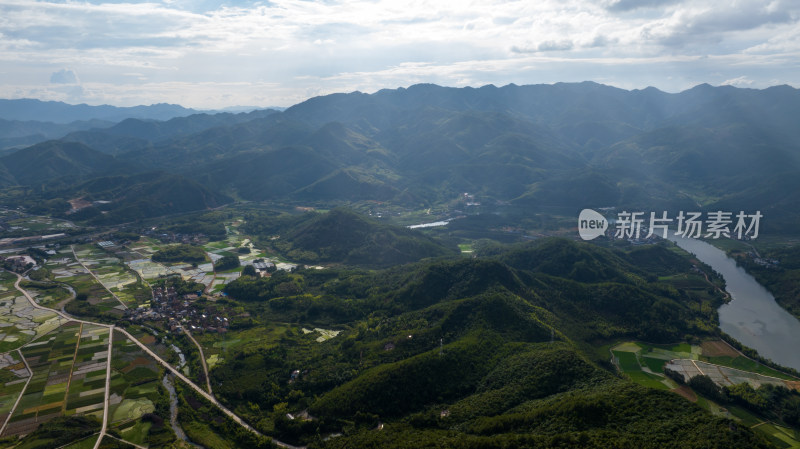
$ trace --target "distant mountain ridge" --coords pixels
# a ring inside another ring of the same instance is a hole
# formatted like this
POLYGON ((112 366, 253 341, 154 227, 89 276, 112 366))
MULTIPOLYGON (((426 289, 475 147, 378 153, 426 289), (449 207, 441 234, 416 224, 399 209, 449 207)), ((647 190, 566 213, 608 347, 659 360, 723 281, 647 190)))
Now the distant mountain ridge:
POLYGON ((110 126, 114 123, 96 119, 80 121, 75 121, 65 124, 61 124, 31 120, 27 121, 0 119, 0 149, 19 148, 30 146, 46 140, 60 138, 71 132, 92 129, 98 129, 110 126))
MULTIPOLYGON (((499 87, 453 88, 424 84, 367 94, 358 92, 315 97, 282 111, 256 111, 246 114, 199 114, 162 121, 129 119, 111 127, 74 132, 60 142, 76 141, 129 165, 131 171, 166 170, 192 179, 213 191, 234 193, 243 199, 315 202, 388 201, 417 207, 448 203, 467 191, 489 204, 507 204, 532 212, 545 209, 570 214, 585 207, 617 206, 647 211, 728 208, 758 208, 772 215, 771 226, 788 227, 800 217, 800 199, 788 192, 800 171, 800 127, 794 125, 800 113, 800 91, 785 85, 760 90, 700 85, 675 95, 652 88, 630 91, 591 82, 499 87)), ((1 185, 13 185, 16 174, 0 174, 1 185)))
POLYGON ((145 106, 122 107, 107 105, 94 106, 85 104, 74 105, 56 101, 44 101, 33 99, 0 99, 0 119, 10 120, 50 122, 64 124, 80 120, 102 120, 116 122, 129 118, 134 118, 160 120, 167 120, 175 117, 191 115, 200 112, 193 109, 189 109, 178 105, 162 103, 145 106))

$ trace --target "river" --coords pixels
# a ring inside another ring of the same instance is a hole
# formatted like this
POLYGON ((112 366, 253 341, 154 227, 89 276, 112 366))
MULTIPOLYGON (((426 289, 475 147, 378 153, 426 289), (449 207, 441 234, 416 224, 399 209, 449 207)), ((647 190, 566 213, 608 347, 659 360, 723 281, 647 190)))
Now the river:
POLYGON ((170 424, 177 437, 195 447, 202 449, 203 447, 193 443, 190 441, 178 422, 177 416, 178 414, 178 401, 176 392, 172 383, 173 375, 168 373, 164 377, 162 381, 163 384, 169 393, 170 399, 170 424))
POLYGON ((719 308, 720 328, 743 344, 758 351, 761 356, 768 358, 779 364, 800 370, 800 321, 778 305, 772 294, 721 250, 701 240, 677 237, 672 235, 668 238, 685 250, 691 253, 722 275, 726 283, 726 290, 731 296, 732 300, 719 308))

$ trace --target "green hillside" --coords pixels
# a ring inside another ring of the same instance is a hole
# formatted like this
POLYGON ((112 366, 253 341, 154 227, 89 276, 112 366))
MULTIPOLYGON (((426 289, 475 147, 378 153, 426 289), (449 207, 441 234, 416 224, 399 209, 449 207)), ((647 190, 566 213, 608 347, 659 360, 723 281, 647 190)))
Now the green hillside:
POLYGON ((635 266, 645 259, 659 265, 658 273, 685 273, 690 265, 685 258, 659 245, 618 250, 565 240, 553 239, 503 249, 494 256, 413 264, 377 272, 350 270, 301 270, 260 279, 243 278, 225 286, 230 300, 242 305, 257 323, 294 322, 340 330, 339 336, 318 344, 310 334, 285 331, 278 344, 251 342, 213 369, 211 376, 219 396, 257 423, 258 410, 268 411, 263 430, 285 441, 317 447, 665 447, 771 447, 751 430, 712 415, 674 393, 639 386, 614 374, 605 355, 593 349, 601 343, 631 337, 665 343, 715 334, 716 309, 724 298, 679 289, 654 277, 646 279, 635 266), (315 418, 309 421, 285 417, 305 410, 315 418), (337 432, 343 435, 324 441, 319 435, 337 432), (288 374, 300 373, 287 382, 288 374))
POLYGON ((373 266, 381 267, 417 261, 423 258, 445 256, 458 254, 457 248, 447 246, 419 232, 369 219, 349 210, 343 209, 336 209, 316 216, 310 215, 286 228, 283 237, 272 242, 273 246, 295 260, 308 263, 321 262, 338 262, 350 265, 373 266))
POLYGON ((800 165, 800 135, 789 118, 800 109, 800 93, 787 85, 760 90, 702 85, 673 95, 653 89, 631 91, 590 83, 470 88, 456 89, 427 84, 369 94, 336 94, 311 99, 281 112, 257 111, 247 114, 197 114, 164 122, 130 119, 108 128, 80 131, 59 142, 47 142, 0 158, 0 183, 25 187, 73 174, 60 182, 72 184, 119 169, 126 174, 163 170, 195 180, 210 190, 250 201, 331 202, 387 201, 403 207, 445 207, 465 191, 477 196, 482 204, 508 204, 530 216, 542 211, 575 211, 587 207, 615 207, 645 210, 738 210, 758 208, 771 214, 764 224, 765 232, 789 232, 797 219, 796 180, 800 165))
POLYGON ((48 141, 0 158, 0 164, 12 175, 16 184, 25 185, 44 183, 59 178, 70 178, 75 180, 105 172, 121 170, 123 166, 109 156, 96 151, 80 143, 68 143, 57 141, 48 141))

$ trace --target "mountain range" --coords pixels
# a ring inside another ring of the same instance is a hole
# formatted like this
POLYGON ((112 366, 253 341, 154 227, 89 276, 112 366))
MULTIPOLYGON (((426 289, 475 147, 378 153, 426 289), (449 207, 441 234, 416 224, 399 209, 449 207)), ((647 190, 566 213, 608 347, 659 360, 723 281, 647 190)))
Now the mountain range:
POLYGON ((199 111, 172 104, 157 104, 146 106, 122 107, 107 105, 93 106, 85 104, 73 105, 56 101, 44 101, 33 99, 0 99, 0 119, 9 120, 50 122, 60 124, 64 124, 82 120, 102 120, 112 122, 116 122, 129 118, 160 120, 167 120, 174 117, 190 115, 199 111))
MULTIPOLYGON (((383 201, 416 207, 446 204, 468 191, 486 205, 504 204, 525 211, 557 210, 569 215, 585 207, 613 206, 644 211, 711 210, 760 210, 766 216, 764 226, 777 230, 789 229, 798 217, 797 174, 800 168, 800 128, 794 125, 800 109, 800 91, 785 85, 761 90, 701 85, 673 95, 656 89, 625 90, 590 82, 498 87, 451 88, 425 84, 367 94, 358 92, 315 97, 282 111, 264 110, 238 114, 194 114, 162 121, 129 117, 113 125, 71 131, 57 140, 39 144, 0 157, 0 186, 34 188, 47 199, 78 197, 87 193, 80 182, 118 172, 125 177, 155 170, 186 178, 221 198, 315 202, 383 201), (49 150, 47 170, 40 170, 38 161, 49 150)), ((15 117, 0 114, 0 118, 26 120, 22 112, 15 117)))

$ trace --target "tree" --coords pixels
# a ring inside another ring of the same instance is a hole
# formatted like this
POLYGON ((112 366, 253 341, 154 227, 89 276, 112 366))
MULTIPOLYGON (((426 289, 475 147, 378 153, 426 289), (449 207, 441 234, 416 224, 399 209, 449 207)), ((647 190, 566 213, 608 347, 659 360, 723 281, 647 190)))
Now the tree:
POLYGON ((215 271, 222 271, 232 269, 240 266, 240 262, 238 257, 233 255, 227 255, 229 256, 224 256, 215 262, 214 267, 215 271))
POLYGON ((255 277, 258 275, 253 265, 248 265, 243 268, 241 275, 244 276, 251 276, 255 277))

